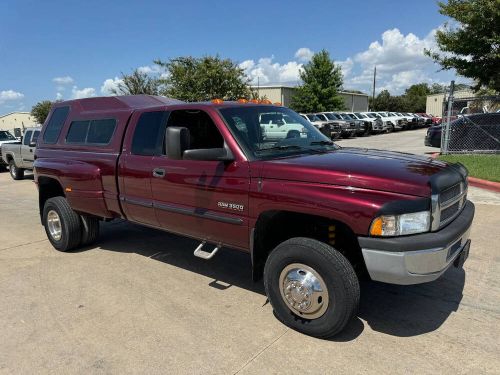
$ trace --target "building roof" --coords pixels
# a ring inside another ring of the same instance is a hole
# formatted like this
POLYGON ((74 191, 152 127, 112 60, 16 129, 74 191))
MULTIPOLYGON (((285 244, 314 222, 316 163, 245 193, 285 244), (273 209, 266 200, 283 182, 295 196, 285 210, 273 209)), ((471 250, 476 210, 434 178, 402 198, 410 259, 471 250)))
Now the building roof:
POLYGON ((12 112, 10 112, 6 114, 0 115, 0 118, 5 117, 10 115, 21 114, 29 115, 29 116, 31 115, 30 112, 16 111, 12 112))
MULTIPOLYGON (((294 89, 295 89, 299 86, 297 85, 278 84, 274 85, 260 85, 258 86, 254 85, 250 86, 254 89, 268 89, 266 88, 273 89, 287 88, 294 89)), ((368 97, 369 95, 368 94, 360 93, 356 93, 348 91, 339 91, 340 94, 363 96, 364 96, 368 97)))

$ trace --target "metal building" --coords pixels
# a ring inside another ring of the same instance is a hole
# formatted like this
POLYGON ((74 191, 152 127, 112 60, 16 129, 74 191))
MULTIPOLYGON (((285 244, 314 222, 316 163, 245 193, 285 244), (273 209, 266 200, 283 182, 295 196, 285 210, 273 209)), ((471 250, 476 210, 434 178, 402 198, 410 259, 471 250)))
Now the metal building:
MULTIPOLYGON (((290 106, 292 96, 293 96, 296 89, 296 86, 278 85, 267 85, 265 86, 252 86, 253 89, 258 92, 259 97, 265 97, 273 102, 279 102, 286 106, 290 106)), ((340 92, 340 95, 344 98, 345 106, 345 110, 352 111, 368 111, 368 95, 348 92, 340 92)))
POLYGON ((0 115, 0 130, 8 130, 12 134, 16 136, 20 136, 25 128, 28 127, 36 126, 37 123, 34 117, 28 112, 12 112, 4 115, 0 115))
MULTIPOLYGON (((443 93, 428 95, 426 99, 426 113, 431 114, 437 116, 441 116, 443 113, 443 102, 447 96, 447 94, 443 93)), ((476 97, 475 93, 471 90, 460 90, 454 92, 453 96, 455 100, 453 101, 457 103, 457 99, 464 98, 472 98, 476 97)), ((467 101, 464 101, 462 107, 467 106, 467 101)))

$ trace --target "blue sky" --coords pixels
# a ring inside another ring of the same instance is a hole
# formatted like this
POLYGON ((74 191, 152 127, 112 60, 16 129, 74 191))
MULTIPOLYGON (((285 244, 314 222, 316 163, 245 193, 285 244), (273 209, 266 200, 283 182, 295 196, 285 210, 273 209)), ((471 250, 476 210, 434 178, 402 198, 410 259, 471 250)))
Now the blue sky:
POLYGON ((261 84, 282 83, 297 83, 299 70, 313 52, 326 48, 344 70, 344 87, 371 91, 371 73, 376 63, 379 74, 378 89, 388 88, 395 95, 414 82, 447 82, 454 77, 453 72, 436 72, 440 69, 421 53, 424 47, 434 47, 433 32, 447 20, 438 13, 437 2, 424 0, 374 1, 211 1, 113 1, 99 0, 74 1, 4 0, 0 4, 0 114, 17 110, 29 110, 38 100, 104 95, 118 81, 121 71, 126 73, 137 67, 155 73, 151 62, 157 58, 165 59, 185 55, 199 56, 216 53, 239 62, 251 79, 261 84))

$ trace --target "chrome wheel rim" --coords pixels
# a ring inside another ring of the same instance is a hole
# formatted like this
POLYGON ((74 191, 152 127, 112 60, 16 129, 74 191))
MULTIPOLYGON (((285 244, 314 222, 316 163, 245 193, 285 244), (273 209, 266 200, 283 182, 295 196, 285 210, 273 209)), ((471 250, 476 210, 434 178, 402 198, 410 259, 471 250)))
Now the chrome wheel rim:
POLYGON ((60 218, 58 214, 55 210, 50 210, 47 215, 47 224, 50 235, 55 241, 59 241, 61 238, 62 234, 62 230, 60 218))
POLYGON ((306 319, 316 319, 321 317, 327 310, 329 303, 329 296, 326 284, 318 272, 311 267, 300 263, 292 263, 285 267, 281 272, 279 279, 279 286, 282 299, 295 314, 306 319))
POLYGON ((10 167, 10 173, 12 177, 15 177, 16 175, 16 168, 14 164, 11 164, 10 167))

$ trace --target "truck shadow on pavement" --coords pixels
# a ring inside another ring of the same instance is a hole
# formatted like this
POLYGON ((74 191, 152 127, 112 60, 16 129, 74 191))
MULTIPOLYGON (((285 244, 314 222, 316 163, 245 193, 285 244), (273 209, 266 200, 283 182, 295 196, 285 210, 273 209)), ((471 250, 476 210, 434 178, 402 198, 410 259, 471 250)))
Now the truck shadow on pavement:
MULTIPOLYGON (((345 342, 353 340, 363 332, 366 323, 375 331, 398 337, 412 337, 437 330, 458 307, 461 301, 465 280, 465 272, 461 269, 450 268, 441 278, 431 283, 406 286, 392 285, 365 280, 361 282, 361 299, 358 317, 352 321, 342 333, 330 340, 336 342, 345 342)), ((262 281, 253 282, 251 278, 251 261, 249 255, 238 251, 223 249, 212 259, 208 261, 193 257, 193 252, 199 242, 194 240, 122 221, 101 224, 101 235, 97 245, 103 250, 125 253, 134 253, 211 278, 207 286, 223 291, 234 286, 263 295, 263 306, 267 304, 264 288, 262 281)))

